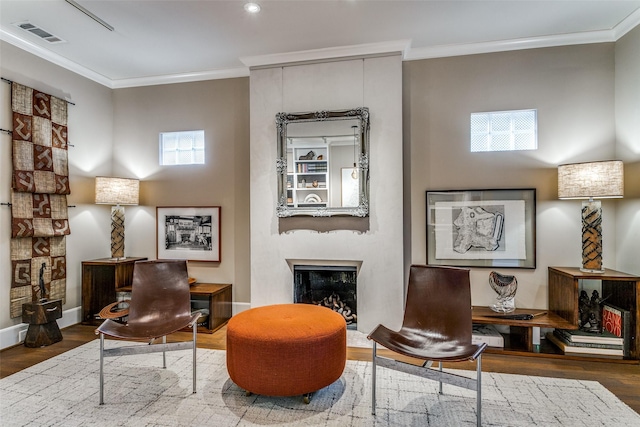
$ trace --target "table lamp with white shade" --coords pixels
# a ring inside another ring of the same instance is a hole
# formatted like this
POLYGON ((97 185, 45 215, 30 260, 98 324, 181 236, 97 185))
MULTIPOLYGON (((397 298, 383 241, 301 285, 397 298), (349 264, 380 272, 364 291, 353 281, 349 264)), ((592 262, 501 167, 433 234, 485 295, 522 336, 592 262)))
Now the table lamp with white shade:
POLYGON ((111 257, 114 259, 124 259, 124 243, 125 239, 124 226, 124 205, 138 205, 139 201, 139 179, 107 177, 96 177, 95 184, 95 204, 108 204, 112 205, 111 214, 111 257))
POLYGON ((622 161, 612 160, 583 163, 567 164, 558 166, 558 199, 586 199, 582 204, 582 271, 593 273, 604 273, 602 262, 602 209, 600 200, 594 199, 611 198, 622 198, 624 183, 622 161))

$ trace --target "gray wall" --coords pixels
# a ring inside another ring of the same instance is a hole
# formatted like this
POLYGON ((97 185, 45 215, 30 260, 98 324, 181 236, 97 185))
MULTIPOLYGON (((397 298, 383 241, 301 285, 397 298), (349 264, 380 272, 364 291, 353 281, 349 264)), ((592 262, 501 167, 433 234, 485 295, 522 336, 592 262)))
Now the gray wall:
MULTIPOLYGON (((502 274, 516 274, 519 284, 516 306, 543 309, 547 303, 547 266, 579 266, 581 262, 580 201, 561 201, 557 199, 557 165, 564 163, 615 158, 614 93, 614 43, 609 43, 486 54, 408 62, 404 63, 404 96, 405 134, 409 138, 411 202, 411 260, 418 264, 426 261, 425 190, 455 189, 537 188, 537 270, 498 269, 502 274), (471 153, 469 147, 469 121, 471 112, 511 110, 534 108, 538 110, 538 149, 533 151, 485 153, 471 153)), ((612 201, 604 201, 604 262, 606 267, 616 268, 615 231, 616 204, 612 201)), ((490 269, 472 269, 473 304, 488 305, 494 295, 487 282, 490 269)))
POLYGON ((618 269, 633 274, 640 275, 640 27, 636 27, 616 43, 616 71, 615 75, 616 115, 616 153, 619 159, 625 161, 625 197, 618 202, 618 214, 616 218, 618 269))
POLYGON ((249 78, 239 78, 177 84, 114 90, 114 137, 113 172, 115 176, 138 177, 141 181, 141 198, 139 207, 127 207, 126 255, 156 258, 156 206, 221 206, 221 263, 190 262, 188 266, 189 274, 200 282, 233 283, 233 301, 248 301, 249 297, 249 182, 249 78), (206 156, 204 165, 159 166, 159 132, 193 130, 205 130, 206 156))

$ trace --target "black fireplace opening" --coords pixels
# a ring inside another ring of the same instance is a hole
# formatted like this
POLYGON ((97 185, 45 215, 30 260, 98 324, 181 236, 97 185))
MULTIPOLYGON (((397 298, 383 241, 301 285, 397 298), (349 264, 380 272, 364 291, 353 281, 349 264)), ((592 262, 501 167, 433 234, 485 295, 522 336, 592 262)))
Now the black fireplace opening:
POLYGON ((342 315, 346 322, 349 329, 355 329, 357 324, 357 268, 352 266, 294 265, 294 302, 312 304, 327 307, 342 315))

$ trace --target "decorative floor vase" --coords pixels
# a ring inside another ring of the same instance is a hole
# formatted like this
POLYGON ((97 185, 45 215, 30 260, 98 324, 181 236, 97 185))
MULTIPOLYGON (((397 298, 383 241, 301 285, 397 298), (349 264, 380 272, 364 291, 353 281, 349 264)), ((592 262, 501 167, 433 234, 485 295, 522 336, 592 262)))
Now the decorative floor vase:
POLYGON ((515 276, 502 275, 494 271, 492 271, 489 276, 489 283, 491 287, 496 293, 496 302, 492 305, 490 307, 493 311, 501 313, 509 313, 515 311, 515 296, 517 288, 517 281, 515 276))

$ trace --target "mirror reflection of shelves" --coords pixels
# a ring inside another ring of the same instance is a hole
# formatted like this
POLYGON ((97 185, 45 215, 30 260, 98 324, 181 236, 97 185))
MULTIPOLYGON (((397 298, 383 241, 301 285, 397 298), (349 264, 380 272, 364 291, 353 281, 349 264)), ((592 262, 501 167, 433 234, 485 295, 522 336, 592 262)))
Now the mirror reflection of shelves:
POLYGON ((290 207, 326 207, 330 196, 329 191, 330 187, 329 182, 330 177, 329 172, 329 166, 328 149, 325 147, 317 147, 304 144, 299 146, 294 145, 288 152, 287 195, 287 202, 290 207))
POLYGON ((369 110, 365 107, 358 107, 345 110, 308 112, 302 113, 276 113, 278 155, 276 165, 278 177, 277 214, 280 218, 294 216, 330 216, 339 215, 365 217, 369 215, 369 110), (314 153, 312 157, 307 157, 310 151, 314 153))

